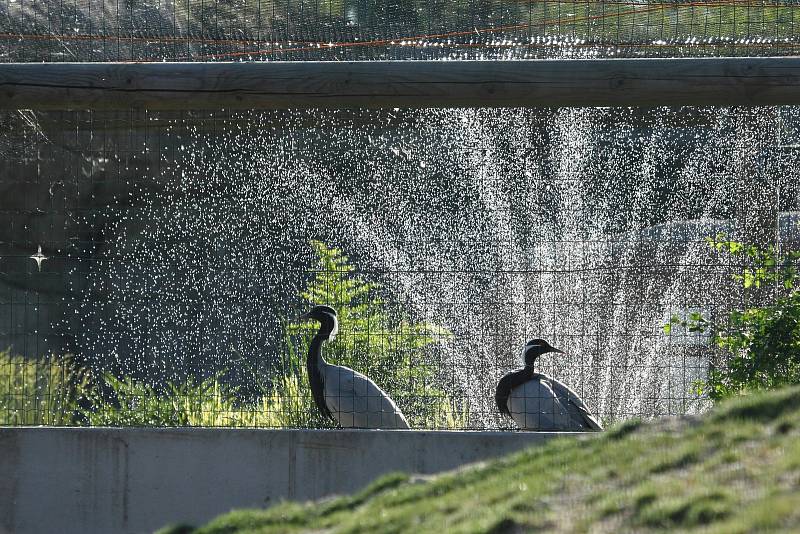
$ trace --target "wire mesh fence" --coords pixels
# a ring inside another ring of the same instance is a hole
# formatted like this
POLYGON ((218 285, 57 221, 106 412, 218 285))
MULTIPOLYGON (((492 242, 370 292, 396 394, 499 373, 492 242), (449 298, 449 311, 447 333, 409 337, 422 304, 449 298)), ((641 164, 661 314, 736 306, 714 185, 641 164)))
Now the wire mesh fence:
MULTIPOLYGON (((491 110, 487 109, 245 112, 213 110, 174 113, 22 110, 0 114, 0 348, 0 424, 311 427, 335 426, 316 406, 305 367, 316 326, 296 320, 314 304, 328 304, 339 312, 339 333, 322 347, 328 361, 366 374, 392 397, 413 428, 516 429, 494 404, 499 378, 522 365, 522 349, 528 339, 543 338, 569 354, 545 354, 535 368, 572 387, 601 422, 702 411, 710 402, 694 388, 721 357, 709 334, 666 323, 698 314, 714 319, 764 297, 764 291, 746 292, 730 276, 742 271, 742 261, 710 248, 705 238, 719 234, 784 251, 800 247, 797 108, 718 108, 491 110)), ((0 61, 187 61, 574 58, 793 55, 797 44, 794 21, 797 2, 211 2, 51 3, 0 1, 0 61)))
POLYGON ((63 424, 327 427, 336 424, 315 406, 304 367, 316 325, 295 320, 315 304, 330 304, 339 312, 339 336, 322 347, 328 362, 350 367, 370 377, 393 398, 413 428, 516 428, 498 412, 493 395, 500 376, 520 367, 522 347, 530 338, 543 338, 569 355, 544 354, 535 368, 573 387, 601 421, 700 412, 709 402, 693 391, 718 356, 708 334, 664 327, 673 315, 719 317, 754 298, 729 277, 741 270, 741 261, 711 249, 704 238, 722 233, 749 242, 798 246, 798 154, 779 142, 787 121, 779 108, 682 108, 678 109, 424 110, 148 113, 72 112, 7 113, 2 164, 2 345, 7 348, 0 365, 0 417, 3 424, 63 424))
POLYGON ((107 2, 26 0, 0 1, 0 61, 229 61, 252 60, 357 60, 380 59, 596 57, 713 56, 795 55, 798 44, 796 25, 797 1, 765 1, 719 0, 668 2, 636 1, 523 1, 519 2, 437 1, 292 1, 243 0, 209 2, 205 0, 107 2))

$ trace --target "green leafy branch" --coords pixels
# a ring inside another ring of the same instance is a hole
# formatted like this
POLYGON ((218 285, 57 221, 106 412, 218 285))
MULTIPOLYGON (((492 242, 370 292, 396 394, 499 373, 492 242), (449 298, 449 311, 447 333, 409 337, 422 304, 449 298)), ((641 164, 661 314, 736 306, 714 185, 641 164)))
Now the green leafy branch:
MULTIPOLYGON (((267 375, 260 369, 250 368, 255 396, 242 397, 238 388, 229 384, 222 372, 206 378, 189 377, 180 383, 169 383, 157 387, 131 377, 104 373, 91 381, 89 371, 77 365, 69 358, 27 359, 0 351, 0 424, 84 424, 110 426, 176 426, 325 428, 333 424, 318 413, 309 388, 305 363, 309 341, 316 326, 308 323, 286 323, 280 363, 267 375)), ((299 296, 306 305, 329 303, 337 309, 340 321, 340 335, 325 348, 331 362, 350 366, 368 375, 391 394, 415 428, 466 428, 470 414, 468 402, 446 393, 447 385, 441 381, 435 345, 452 337, 449 330, 429 322, 415 322, 398 308, 388 304, 380 295, 381 285, 363 279, 343 253, 320 242, 311 242, 319 262, 316 271, 299 296)))
POLYGON ((722 233, 713 238, 707 238, 708 244, 717 251, 744 259, 747 263, 740 274, 733 275, 733 279, 739 282, 746 293, 757 291, 760 295, 750 295, 750 301, 761 301, 762 305, 751 306, 744 309, 731 311, 724 322, 711 322, 698 312, 693 312, 685 319, 673 315, 664 327, 665 333, 670 334, 674 325, 680 325, 693 332, 713 331, 713 342, 728 356, 710 369, 707 379, 696 384, 698 393, 707 393, 714 400, 752 390, 769 389, 800 382, 800 295, 797 264, 800 259, 800 252, 790 250, 780 255, 773 246, 764 248, 727 239, 722 233))
MULTIPOLYGON (((427 321, 414 321, 405 313, 385 301, 381 294, 382 287, 378 283, 366 280, 356 272, 348 257, 340 249, 329 247, 320 241, 312 241, 311 245, 317 257, 317 266, 305 289, 299 292, 299 296, 308 308, 319 303, 336 308, 339 321, 339 335, 326 346, 326 356, 332 363, 351 367, 369 376, 392 396, 410 420, 412 426, 439 426, 438 418, 442 407, 455 406, 445 393, 437 372, 440 364, 434 346, 452 338, 452 333, 443 327, 427 321)), ((293 323, 286 326, 291 339, 286 346, 296 353, 307 350, 307 340, 318 326, 310 323, 293 323)), ((450 409, 450 422, 464 419, 463 413, 468 413, 468 408, 450 409)))

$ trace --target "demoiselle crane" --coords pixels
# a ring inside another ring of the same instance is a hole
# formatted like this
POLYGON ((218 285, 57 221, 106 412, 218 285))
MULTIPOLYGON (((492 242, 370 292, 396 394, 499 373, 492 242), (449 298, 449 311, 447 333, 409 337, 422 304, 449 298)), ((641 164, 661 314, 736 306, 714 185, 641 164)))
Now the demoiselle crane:
POLYGON ((522 430, 571 431, 603 431, 602 427, 579 396, 566 385, 544 374, 534 372, 534 364, 537 358, 545 353, 554 352, 564 354, 564 352, 551 346, 548 342, 542 339, 531 339, 523 349, 524 368, 506 374, 499 382, 496 389, 495 399, 500 412, 511 417, 522 430))
POLYGON ((409 425, 400 410, 389 396, 382 389, 366 376, 347 367, 329 364, 322 355, 323 342, 333 340, 338 331, 337 312, 331 307, 318 305, 308 312, 300 316, 298 320, 315 320, 321 324, 311 343, 307 360, 307 369, 310 386, 315 403, 322 414, 333 418, 344 428, 389 429, 410 429, 409 425))

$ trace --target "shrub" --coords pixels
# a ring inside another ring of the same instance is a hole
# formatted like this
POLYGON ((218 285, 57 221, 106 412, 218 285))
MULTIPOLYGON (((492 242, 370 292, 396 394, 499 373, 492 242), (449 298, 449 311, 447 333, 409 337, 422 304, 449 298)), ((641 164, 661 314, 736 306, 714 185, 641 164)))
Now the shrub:
MULTIPOLYGON (((228 384, 223 372, 203 379, 190 377, 183 382, 157 386, 129 377, 119 377, 107 372, 91 383, 88 371, 75 365, 70 357, 30 360, 4 352, 0 354, 0 425, 59 425, 85 423, 94 426, 167 426, 310 428, 332 427, 333 422, 319 414, 312 397, 306 373, 305 359, 316 325, 286 323, 281 362, 273 375, 265 377, 255 369, 250 369, 255 393, 244 400, 237 388, 228 384), (78 399, 86 401, 79 407, 78 399)), ((350 366, 370 376, 394 398, 414 427, 465 428, 468 424, 469 406, 446 395, 437 373, 439 367, 434 345, 452 336, 447 330, 427 322, 413 322, 402 312, 386 303, 379 295, 380 285, 361 279, 341 251, 318 242, 312 242, 319 263, 317 271, 299 296, 308 305, 326 303, 336 307, 340 321, 340 336, 326 346, 326 356, 334 363, 350 366)))
MULTIPOLYGON (((468 406, 457 405, 444 391, 444 385, 438 375, 440 361, 434 345, 453 337, 448 330, 429 322, 415 322, 396 306, 392 306, 380 296, 381 286, 354 273, 355 269, 341 250, 328 247, 317 240, 312 243, 319 264, 306 288, 298 294, 308 307, 318 304, 329 304, 337 310, 339 322, 339 335, 325 346, 325 356, 331 363, 348 366, 370 377, 392 397, 407 417, 413 427, 467 426, 468 406)), ((289 323, 287 327, 287 349, 294 367, 288 372, 303 378, 299 381, 306 395, 310 397, 306 379, 304 361, 310 340, 318 326, 311 323, 289 323)))
POLYGON ((113 394, 113 402, 96 393, 91 396, 91 408, 83 411, 89 424, 97 426, 215 427, 260 427, 277 428, 310 426, 319 417, 310 399, 305 399, 298 377, 286 376, 274 389, 260 389, 260 394, 255 401, 243 402, 237 393, 237 388, 227 384, 220 374, 202 380, 190 379, 180 384, 169 383, 163 390, 129 378, 120 379, 108 374, 103 378, 113 394))
POLYGON ((669 333, 672 324, 682 324, 692 331, 712 331, 714 342, 727 356, 710 369, 707 379, 697 384, 699 394, 705 393, 714 400, 753 390, 771 389, 785 385, 800 383, 800 279, 797 268, 800 252, 789 252, 779 255, 774 247, 761 248, 757 246, 729 240, 721 234, 707 240, 715 250, 743 259, 745 263, 741 273, 734 276, 741 284, 748 301, 757 304, 741 310, 731 311, 724 322, 714 323, 695 312, 686 322, 674 316, 664 330, 669 333))
POLYGON ((78 411, 77 400, 88 391, 88 373, 76 365, 70 356, 58 357, 53 356, 37 359, 32 359, 11 355, 9 351, 0 352, 0 425, 49 425, 56 426, 72 424, 78 411))

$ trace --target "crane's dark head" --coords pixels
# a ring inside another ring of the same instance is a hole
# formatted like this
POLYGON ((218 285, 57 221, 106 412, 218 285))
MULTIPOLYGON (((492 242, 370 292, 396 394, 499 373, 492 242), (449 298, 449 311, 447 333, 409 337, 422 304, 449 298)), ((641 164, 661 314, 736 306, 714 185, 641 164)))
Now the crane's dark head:
POLYGON ((298 321, 315 320, 321 324, 317 336, 321 336, 330 341, 333 340, 338 332, 338 324, 337 313, 332 307, 323 305, 318 305, 313 307, 310 311, 298 317, 298 321))
POLYGON ((537 338, 528 341, 523 349, 523 358, 526 366, 533 366, 536 359, 540 356, 546 353, 553 352, 564 354, 562 350, 553 347, 545 340, 537 338))

